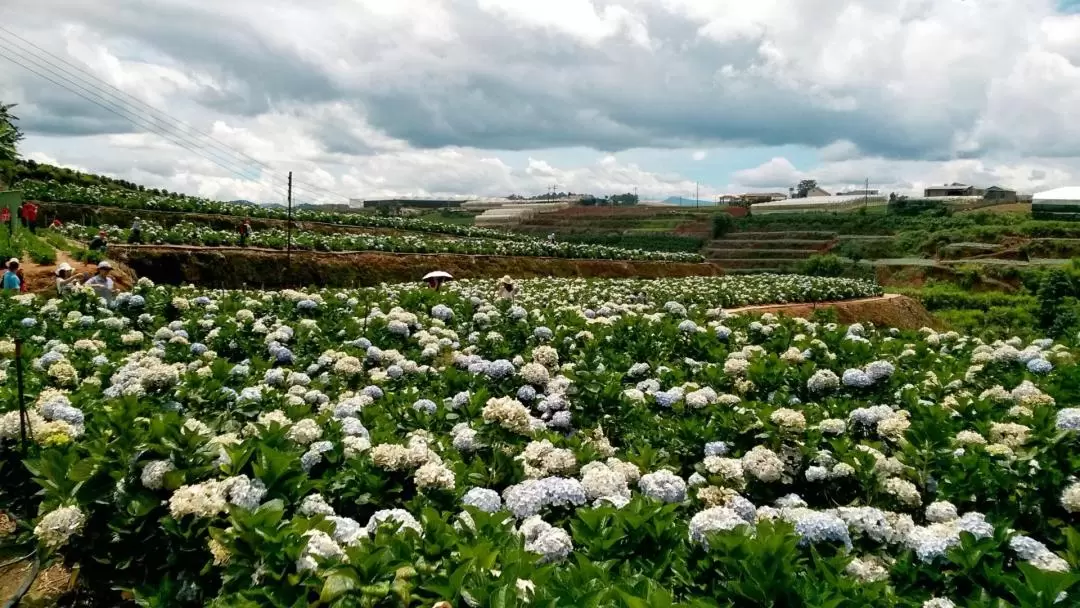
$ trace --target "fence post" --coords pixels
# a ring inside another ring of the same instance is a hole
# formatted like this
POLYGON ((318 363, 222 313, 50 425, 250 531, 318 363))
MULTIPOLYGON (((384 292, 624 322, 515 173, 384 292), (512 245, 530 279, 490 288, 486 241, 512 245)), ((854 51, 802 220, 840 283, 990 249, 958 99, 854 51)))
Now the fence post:
POLYGON ((23 343, 22 339, 17 338, 15 341, 15 353, 18 405, 20 420, 20 443, 22 452, 25 458, 27 451, 27 439, 29 422, 28 413, 26 409, 25 398, 24 377, 22 363, 22 349, 23 343))

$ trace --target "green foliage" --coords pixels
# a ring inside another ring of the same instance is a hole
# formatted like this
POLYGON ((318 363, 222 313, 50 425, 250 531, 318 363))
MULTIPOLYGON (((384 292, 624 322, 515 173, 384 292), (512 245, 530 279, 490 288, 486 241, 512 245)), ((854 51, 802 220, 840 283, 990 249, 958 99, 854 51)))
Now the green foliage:
POLYGON ((804 179, 799 182, 795 189, 795 198, 806 198, 810 192, 814 190, 818 185, 816 180, 810 179, 804 179))
POLYGON ((718 213, 713 216, 712 225, 712 234, 714 238, 720 238, 732 230, 736 223, 734 218, 728 213, 718 213))
POLYGON ((831 254, 812 256, 799 262, 796 268, 796 273, 810 276, 829 277, 840 277, 869 279, 873 277, 873 267, 831 254))
POLYGON ((570 233, 560 235, 557 239, 565 242, 591 244, 628 249, 637 249, 653 251, 684 252, 699 252, 704 244, 704 239, 699 238, 659 233, 655 234, 586 234, 570 233))
POLYGON ((1074 259, 1069 267, 1052 269, 1043 279, 1036 294, 1038 302, 1038 317, 1041 326, 1053 336, 1064 336, 1072 334, 1080 330, 1080 258, 1074 259))
POLYGON ((23 135, 15 124, 18 118, 10 112, 18 104, 5 104, 0 101, 0 162, 10 162, 14 161, 18 158, 17 143, 23 139, 23 135))

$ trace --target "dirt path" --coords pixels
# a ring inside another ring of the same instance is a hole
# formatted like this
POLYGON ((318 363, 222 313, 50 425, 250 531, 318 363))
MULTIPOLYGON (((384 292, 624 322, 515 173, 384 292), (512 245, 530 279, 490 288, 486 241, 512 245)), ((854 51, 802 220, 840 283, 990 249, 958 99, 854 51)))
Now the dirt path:
MULTIPOLYGON (((27 256, 23 257, 21 265, 28 287, 28 291, 32 293, 55 294, 55 287, 56 270, 59 265, 66 262, 73 268, 75 274, 85 273, 92 276, 96 271, 96 265, 76 260, 64 251, 56 250, 57 258, 55 264, 36 264, 27 256)), ((129 290, 136 280, 134 273, 129 269, 113 261, 114 269, 111 274, 119 290, 129 290)))
POLYGON ((886 294, 879 297, 827 302, 765 305, 750 306, 726 310, 730 313, 749 314, 772 313, 795 317, 809 318, 816 310, 829 309, 835 311, 840 322, 846 323, 861 322, 870 322, 876 325, 906 329, 918 329, 924 327, 934 327, 935 323, 933 318, 918 301, 900 294, 886 294))

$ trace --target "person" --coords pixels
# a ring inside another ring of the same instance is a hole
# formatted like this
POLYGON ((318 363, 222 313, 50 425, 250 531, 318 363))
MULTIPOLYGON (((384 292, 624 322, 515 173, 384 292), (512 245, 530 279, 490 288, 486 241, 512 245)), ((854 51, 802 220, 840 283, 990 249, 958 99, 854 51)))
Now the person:
POLYGON ((0 223, 7 224, 9 235, 9 239, 12 235, 13 231, 13 223, 10 210, 6 207, 2 207, 4 208, 0 208, 0 223))
POLYGON ((113 279, 109 276, 112 266, 110 262, 106 261, 102 261, 97 266, 97 273, 83 284, 90 287, 94 290, 98 297, 103 299, 110 305, 115 294, 115 287, 113 279))
POLYGON ((249 219, 245 219, 238 229, 240 236, 240 246, 242 247, 246 246, 246 242, 252 231, 251 225, 249 219))
POLYGON ((19 289, 20 293, 26 293, 28 290, 28 286, 19 261, 17 258, 12 258, 8 261, 8 265, 16 275, 19 281, 19 289))
POLYGON ((17 260, 13 260, 8 262, 6 266, 7 269, 3 275, 2 280, 2 289, 5 291, 13 291, 20 292, 22 289, 22 281, 18 275, 19 269, 19 265, 17 260))
POLYGON ((20 211, 20 216, 29 229, 31 233, 36 233, 36 225, 38 213, 38 206, 30 201, 25 201, 22 205, 20 211))
POLYGON ((50 225, 50 228, 57 230, 62 229, 63 225, 62 221, 58 218, 54 218, 50 225))
POLYGON ((554 243, 556 238, 556 236, 554 232, 548 235, 547 239, 548 243, 554 243))
POLYGON ((73 273, 73 268, 66 262, 59 265, 56 271, 56 285, 58 294, 62 297, 73 291, 77 286, 78 279, 85 278, 85 275, 78 275, 73 273))
POLYGON ((135 216, 129 236, 128 241, 129 244, 142 244, 141 219, 135 216))
POLYGON ((517 290, 511 278, 508 275, 503 277, 499 281, 499 285, 497 291, 497 298, 509 300, 513 300, 517 292, 517 290))
POLYGON ((91 241, 88 248, 93 251, 105 251, 107 244, 107 233, 104 231, 100 231, 91 241))

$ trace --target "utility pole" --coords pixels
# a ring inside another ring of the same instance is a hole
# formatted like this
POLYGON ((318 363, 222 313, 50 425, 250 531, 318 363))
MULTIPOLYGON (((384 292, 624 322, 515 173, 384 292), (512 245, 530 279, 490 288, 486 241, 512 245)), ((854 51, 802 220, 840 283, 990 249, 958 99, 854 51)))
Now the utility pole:
POLYGON ((288 175, 287 200, 287 213, 288 217, 287 224, 287 247, 286 282, 291 278, 291 254, 292 246, 291 241, 293 220, 292 222, 292 172, 290 171, 288 175))
POLYGON ((869 186, 869 181, 867 177, 865 184, 864 195, 864 208, 868 208, 869 186))
POLYGON ((700 206, 699 193, 699 183, 695 181, 695 208, 699 208, 700 206))

